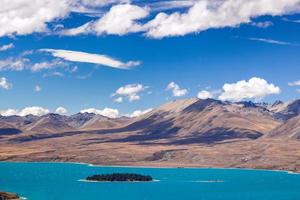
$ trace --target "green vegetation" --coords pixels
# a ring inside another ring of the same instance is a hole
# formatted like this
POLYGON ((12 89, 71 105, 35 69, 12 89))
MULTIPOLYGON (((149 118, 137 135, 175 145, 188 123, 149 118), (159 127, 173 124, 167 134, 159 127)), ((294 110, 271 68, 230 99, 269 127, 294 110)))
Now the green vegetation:
POLYGON ((151 181, 153 180, 151 176, 147 176, 143 175, 128 173, 112 173, 114 174, 109 174, 95 175, 87 177, 86 180, 90 181, 94 181, 107 182, 105 181, 112 182, 118 181, 125 182, 141 181, 146 182, 151 181))

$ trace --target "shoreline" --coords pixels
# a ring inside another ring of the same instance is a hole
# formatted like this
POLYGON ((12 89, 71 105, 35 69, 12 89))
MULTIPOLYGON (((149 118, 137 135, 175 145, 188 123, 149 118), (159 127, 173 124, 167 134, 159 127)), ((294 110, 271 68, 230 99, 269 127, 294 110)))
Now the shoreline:
POLYGON ((35 161, 0 161, 0 165, 2 163, 35 163, 40 164, 44 163, 45 164, 49 163, 58 164, 70 164, 85 165, 89 167, 102 167, 121 168, 141 168, 164 169, 214 169, 233 170, 256 170, 265 171, 278 172, 285 173, 289 174, 300 175, 300 172, 296 171, 284 170, 269 169, 259 168, 248 168, 236 167, 238 168, 230 167, 226 168, 226 167, 196 167, 189 166, 185 167, 181 166, 175 167, 177 166, 154 166, 134 165, 104 165, 96 164, 81 162, 69 162, 57 161, 59 162, 53 161, 41 161, 43 162, 35 161))

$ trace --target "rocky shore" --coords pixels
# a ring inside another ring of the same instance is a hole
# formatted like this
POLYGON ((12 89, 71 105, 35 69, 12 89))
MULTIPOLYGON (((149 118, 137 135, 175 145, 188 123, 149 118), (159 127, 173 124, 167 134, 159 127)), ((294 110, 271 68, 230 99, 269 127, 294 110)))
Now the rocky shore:
POLYGON ((0 190, 0 200, 20 200, 20 198, 16 193, 2 192, 0 190))

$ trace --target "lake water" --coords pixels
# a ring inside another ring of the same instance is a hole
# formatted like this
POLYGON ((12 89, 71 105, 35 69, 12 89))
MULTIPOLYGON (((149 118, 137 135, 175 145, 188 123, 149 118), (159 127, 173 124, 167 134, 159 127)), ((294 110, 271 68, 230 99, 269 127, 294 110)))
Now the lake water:
POLYGON ((55 163, 0 163, 0 190, 15 192, 25 197, 30 200, 300 200, 300 175, 282 172, 259 170, 219 169, 180 169, 172 168, 168 169, 148 168, 108 167, 98 167, 81 164, 55 163), (150 175, 155 179, 160 181, 151 182, 129 183, 93 183, 78 181, 90 175, 104 173, 111 173, 114 172, 123 172, 136 173, 150 175))

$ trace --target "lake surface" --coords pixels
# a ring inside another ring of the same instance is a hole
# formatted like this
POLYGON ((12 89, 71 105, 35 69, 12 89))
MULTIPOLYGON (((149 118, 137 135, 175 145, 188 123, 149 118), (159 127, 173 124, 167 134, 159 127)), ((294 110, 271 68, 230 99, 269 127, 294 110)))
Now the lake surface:
POLYGON ((55 163, 10 163, 2 162, 0 165, 0 190, 15 192, 30 200, 113 200, 300 200, 300 175, 282 172, 259 170, 219 169, 182 169, 172 168, 168 169, 148 168, 110 167, 98 167, 81 164, 55 163), (146 175, 150 175, 155 179, 160 181, 152 182, 120 183, 93 183, 78 181, 90 175, 104 173, 111 173, 113 172, 121 172, 137 173, 146 175))

